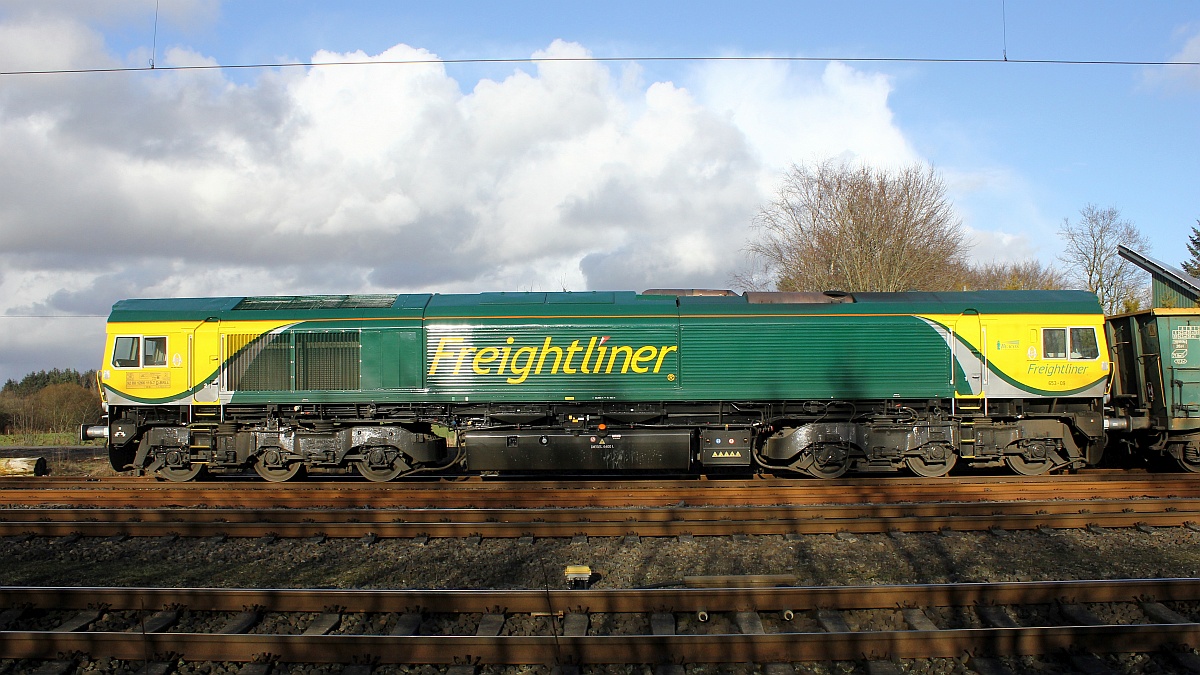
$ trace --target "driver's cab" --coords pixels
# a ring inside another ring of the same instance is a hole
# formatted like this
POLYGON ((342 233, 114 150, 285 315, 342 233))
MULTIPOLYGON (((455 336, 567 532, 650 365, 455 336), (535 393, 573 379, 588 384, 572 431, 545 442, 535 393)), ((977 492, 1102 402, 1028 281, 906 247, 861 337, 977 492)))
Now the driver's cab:
POLYGON ((106 351, 104 366, 100 374, 102 388, 130 399, 143 401, 168 399, 179 390, 187 389, 187 378, 183 368, 185 362, 186 340, 184 335, 167 331, 151 333, 120 332, 110 333, 106 351))

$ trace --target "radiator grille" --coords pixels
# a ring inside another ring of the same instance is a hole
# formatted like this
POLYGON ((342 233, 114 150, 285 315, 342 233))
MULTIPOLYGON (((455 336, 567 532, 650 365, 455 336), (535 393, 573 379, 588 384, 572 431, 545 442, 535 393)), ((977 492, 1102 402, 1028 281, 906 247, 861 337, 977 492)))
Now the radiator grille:
POLYGON ((286 335, 272 334, 262 336, 251 334, 229 334, 225 336, 225 352, 230 355, 226 371, 226 389, 233 391, 282 391, 290 389, 290 341, 286 335))
POLYGON ((392 307, 398 296, 394 294, 361 294, 356 295, 292 296, 260 297, 247 297, 240 301, 233 309, 237 311, 259 311, 343 309, 383 309, 392 307))
POLYGON ((296 389, 301 390, 358 390, 360 386, 360 341, 358 331, 332 331, 328 332, 296 333, 296 389))

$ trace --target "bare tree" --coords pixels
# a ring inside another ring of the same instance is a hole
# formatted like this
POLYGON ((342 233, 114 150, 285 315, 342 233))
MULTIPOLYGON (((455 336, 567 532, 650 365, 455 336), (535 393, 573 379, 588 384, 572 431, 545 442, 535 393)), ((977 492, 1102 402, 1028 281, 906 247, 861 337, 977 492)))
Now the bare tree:
POLYGON ((38 429, 55 433, 69 432, 78 429, 79 425, 99 418, 102 410, 98 396, 78 384, 70 383, 60 383, 47 386, 29 397, 37 412, 35 419, 38 429))
POLYGON ((7 426, 15 433, 30 433, 38 429, 38 410, 36 404, 28 398, 5 392, 0 394, 0 410, 7 426))
POLYGON ((1068 282, 1096 293, 1106 314, 1137 310, 1146 298, 1145 284, 1142 280, 1143 272, 1132 263, 1119 256, 1117 252, 1118 244, 1144 254, 1149 248, 1149 240, 1129 221, 1122 218, 1118 209, 1111 207, 1101 209, 1093 204, 1088 204, 1080 210, 1080 219, 1074 223, 1065 218, 1058 234, 1067 243, 1059 258, 1066 266, 1068 282))
POLYGON ((964 287, 976 290, 1053 290, 1066 288, 1066 278, 1063 273, 1034 259, 1018 262, 996 262, 980 264, 969 269, 963 282, 964 287))
POLYGON ((931 167, 916 165, 895 171, 827 162, 811 167, 792 165, 774 200, 762 208, 753 222, 758 236, 745 247, 752 260, 751 271, 736 276, 734 282, 745 287, 760 288, 770 282, 779 291, 875 291, 940 290, 952 288, 965 264, 966 250, 961 222, 946 198, 944 182, 931 167))

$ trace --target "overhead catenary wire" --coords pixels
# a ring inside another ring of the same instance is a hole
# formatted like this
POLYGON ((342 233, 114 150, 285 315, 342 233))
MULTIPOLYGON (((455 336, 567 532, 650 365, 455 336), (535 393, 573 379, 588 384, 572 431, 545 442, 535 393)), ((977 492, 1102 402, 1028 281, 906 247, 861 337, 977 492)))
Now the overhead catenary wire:
POLYGON ((376 60, 272 62, 237 64, 203 64, 168 66, 130 66, 17 70, 0 71, 0 76, 16 76, 156 72, 306 68, 342 66, 371 66, 462 65, 491 65, 583 62, 588 63, 637 62, 645 63, 662 62, 827 62, 867 63, 984 64, 1053 65, 1078 66, 1200 66, 1200 61, 1073 59, 1011 59, 1005 54, 1001 57, 911 57, 799 56, 627 56, 476 58, 440 59, 396 59, 376 60))

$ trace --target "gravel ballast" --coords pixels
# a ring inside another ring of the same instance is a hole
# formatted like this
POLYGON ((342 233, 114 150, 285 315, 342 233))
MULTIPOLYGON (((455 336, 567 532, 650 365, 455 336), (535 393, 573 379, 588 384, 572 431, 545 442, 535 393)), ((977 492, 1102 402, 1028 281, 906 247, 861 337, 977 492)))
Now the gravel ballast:
POLYGON ((857 535, 851 542, 832 535, 809 535, 790 541, 781 536, 756 536, 740 542, 728 537, 647 538, 632 543, 620 537, 593 537, 581 544, 568 539, 542 539, 529 543, 514 539, 485 539, 476 544, 467 539, 381 539, 369 545, 358 539, 238 539, 134 537, 118 541, 108 538, 8 537, 0 557, 0 583, 7 585, 48 585, 482 589, 564 587, 563 569, 568 565, 590 565, 597 574, 596 588, 629 588, 672 582, 685 576, 791 574, 804 586, 1182 577, 1196 576, 1200 562, 1200 534, 1183 528, 1161 528, 1149 534, 1133 529, 1112 529, 1100 535, 1081 530, 1009 532, 1003 538, 984 533, 964 533, 948 538, 937 534, 857 535))

